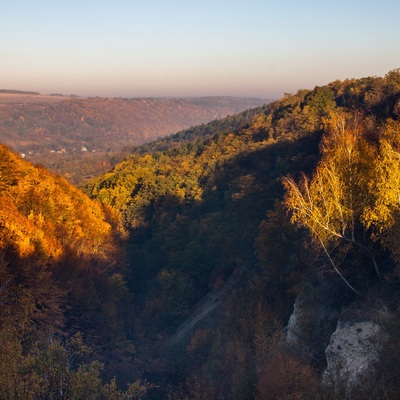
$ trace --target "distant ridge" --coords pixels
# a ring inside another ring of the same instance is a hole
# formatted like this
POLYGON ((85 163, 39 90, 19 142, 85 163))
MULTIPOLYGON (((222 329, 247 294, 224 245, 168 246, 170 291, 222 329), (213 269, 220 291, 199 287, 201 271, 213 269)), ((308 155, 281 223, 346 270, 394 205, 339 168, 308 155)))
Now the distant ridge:
POLYGON ((20 152, 51 150, 57 151, 63 149, 70 153, 85 146, 88 150, 103 151, 119 151, 126 145, 139 145, 163 136, 175 133, 184 129, 241 112, 248 109, 260 106, 266 102, 262 99, 223 97, 175 98, 135 98, 131 99, 117 98, 78 98, 41 95, 36 95, 32 92, 2 89, 0 99, 0 142, 20 152), (22 94, 31 94, 24 99, 20 98, 22 94))
POLYGON ((4 89, 0 89, 0 93, 12 94, 16 94, 33 95, 40 95, 40 93, 39 92, 31 91, 16 90, 4 89))

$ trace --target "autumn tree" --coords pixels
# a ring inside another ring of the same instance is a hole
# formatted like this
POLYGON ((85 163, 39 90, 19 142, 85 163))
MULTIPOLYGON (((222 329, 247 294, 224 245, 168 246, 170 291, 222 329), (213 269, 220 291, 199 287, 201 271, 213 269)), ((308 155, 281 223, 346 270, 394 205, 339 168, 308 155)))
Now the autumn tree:
POLYGON ((378 241, 386 248, 390 250, 393 259, 398 263, 400 262, 400 242, 399 238, 400 226, 400 124, 390 119, 386 124, 381 133, 379 144, 379 153, 373 166, 372 171, 372 178, 369 183, 368 188, 369 192, 373 195, 373 201, 364 211, 362 215, 363 221, 365 225, 373 230, 373 238, 378 241))
POLYGON ((292 213, 292 221, 308 229, 315 243, 321 248, 328 258, 331 265, 351 290, 360 294, 345 277, 333 255, 338 246, 344 249, 344 254, 352 247, 359 249, 369 256, 377 274, 380 275, 379 267, 369 244, 362 218, 365 209, 370 206, 372 200, 368 186, 371 179, 371 161, 375 155, 375 149, 366 139, 360 117, 347 115, 342 112, 332 114, 327 122, 327 132, 322 141, 321 147, 322 155, 321 160, 314 174, 311 178, 303 174, 298 184, 292 177, 285 177, 283 182, 287 192, 285 204, 292 213))

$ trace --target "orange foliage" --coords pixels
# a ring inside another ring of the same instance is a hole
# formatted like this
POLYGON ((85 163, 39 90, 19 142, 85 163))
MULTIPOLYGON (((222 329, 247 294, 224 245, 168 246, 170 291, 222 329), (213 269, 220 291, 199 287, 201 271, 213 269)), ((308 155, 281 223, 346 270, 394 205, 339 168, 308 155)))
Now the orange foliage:
POLYGON ((0 171, 1 177, 10 177, 2 180, 2 184, 0 188, 0 221, 1 225, 0 240, 2 248, 7 244, 14 244, 19 251, 21 256, 25 256, 33 252, 39 243, 47 257, 58 258, 66 247, 74 250, 79 255, 100 255, 104 256, 112 250, 112 227, 106 220, 106 216, 100 203, 91 200, 80 191, 69 184, 62 178, 58 177, 39 167, 35 167, 24 161, 4 147, 0 145, 0 171))

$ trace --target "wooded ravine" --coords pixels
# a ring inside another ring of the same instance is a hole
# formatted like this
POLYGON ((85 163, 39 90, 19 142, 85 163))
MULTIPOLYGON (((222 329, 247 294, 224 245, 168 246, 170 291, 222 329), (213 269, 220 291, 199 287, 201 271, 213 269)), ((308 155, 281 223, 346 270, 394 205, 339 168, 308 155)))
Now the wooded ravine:
POLYGON ((303 89, 267 104, 128 149, 113 168, 76 186, 42 166, 34 165, 2 144, 0 154, 0 399, 166 399, 170 400, 365 399, 396 399, 400 397, 400 305, 399 301, 400 257, 400 70, 393 70, 382 76, 333 82, 310 90, 303 89), (341 349, 346 336, 365 349, 351 353, 353 364, 362 363, 362 368, 352 369, 341 349), (356 327, 351 335, 344 329, 356 327))

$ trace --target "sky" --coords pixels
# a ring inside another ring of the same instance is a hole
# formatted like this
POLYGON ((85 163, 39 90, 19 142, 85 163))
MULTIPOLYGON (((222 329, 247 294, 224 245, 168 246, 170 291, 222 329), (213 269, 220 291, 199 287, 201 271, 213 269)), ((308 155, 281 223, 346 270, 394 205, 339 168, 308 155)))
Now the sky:
POLYGON ((34 90, 43 94, 58 93, 85 96, 120 97, 244 96, 274 99, 301 89, 310 89, 333 81, 370 76, 383 76, 391 70, 400 67, 400 1, 392 0, 147 0, 0 0, 0 89, 34 90))

